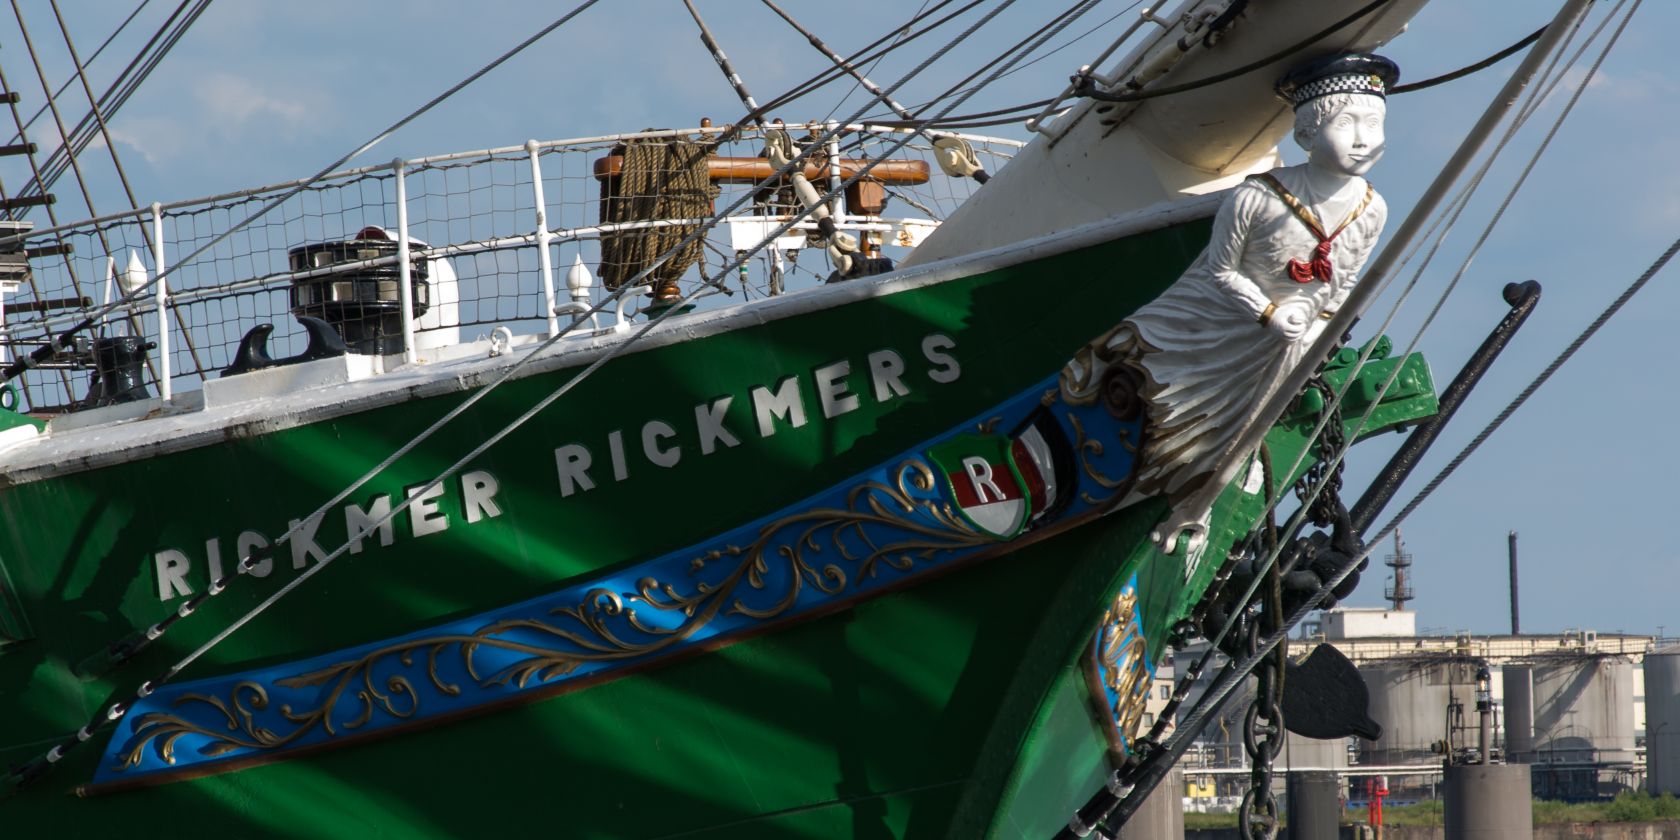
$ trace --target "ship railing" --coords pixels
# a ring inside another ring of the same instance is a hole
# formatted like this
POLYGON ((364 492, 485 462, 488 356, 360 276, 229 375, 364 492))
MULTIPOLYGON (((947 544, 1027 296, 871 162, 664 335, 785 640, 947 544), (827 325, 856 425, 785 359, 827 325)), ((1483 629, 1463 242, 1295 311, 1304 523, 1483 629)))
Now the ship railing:
MULTIPOLYGON (((595 271, 602 237, 629 231, 707 224, 710 216, 601 224, 597 216, 600 182, 594 162, 632 140, 715 140, 727 127, 625 133, 453 153, 342 170, 311 182, 290 181, 184 201, 162 203, 0 239, 0 250, 31 249, 31 272, 4 304, 12 310, 0 328, 0 361, 39 346, 49 336, 86 318, 89 312, 166 270, 163 281, 105 319, 97 336, 133 335, 158 345, 146 358, 140 379, 153 398, 195 389, 232 363, 242 338, 260 324, 273 324, 269 353, 277 359, 303 351, 308 337, 292 316, 294 284, 327 275, 398 265, 407 250, 410 277, 424 264, 448 269, 428 272, 428 311, 403 327, 402 356, 381 363, 426 362, 445 348, 506 325, 516 331, 553 335, 572 319, 555 317, 556 306, 606 300, 601 282, 582 290, 567 287, 566 276, 576 261, 595 271), (291 265, 292 249, 349 239, 378 229, 398 244, 397 252, 317 268, 291 265), (242 227, 244 220, 273 202, 267 213, 242 227)), ((881 238, 889 256, 902 254, 976 189, 971 181, 940 176, 932 147, 918 138, 891 156, 924 159, 932 175, 924 184, 890 184, 888 212, 835 214, 839 228, 881 238)), ((822 249, 799 248, 812 225, 803 225, 723 280, 740 301, 824 282, 829 270, 822 249)), ((680 280, 689 290, 799 209, 783 195, 769 194, 750 211, 708 229, 699 263, 680 280)), ((46 415, 87 407, 97 371, 87 354, 54 359, 21 383, 26 410, 46 415)), ((842 156, 868 158, 903 129, 848 125, 842 156)), ((1023 142, 965 134, 990 170, 1003 166, 1023 142)), ((757 158, 764 139, 754 128, 714 150, 715 155, 757 158)), ((753 187, 733 181, 718 185, 717 208, 753 187)), ((818 187, 838 184, 839 162, 832 161, 818 187)), ((787 126, 817 134, 825 124, 787 126)))

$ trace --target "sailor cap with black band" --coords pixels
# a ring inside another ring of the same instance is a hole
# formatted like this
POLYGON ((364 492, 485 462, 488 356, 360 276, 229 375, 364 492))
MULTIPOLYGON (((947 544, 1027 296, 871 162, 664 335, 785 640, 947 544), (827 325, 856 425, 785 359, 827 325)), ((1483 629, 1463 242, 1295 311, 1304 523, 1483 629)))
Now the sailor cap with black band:
POLYGON ((1327 56, 1297 67, 1280 79, 1275 88, 1278 95, 1297 109, 1307 102, 1323 96, 1346 93, 1366 94, 1386 98, 1386 93, 1399 79, 1399 68, 1394 62, 1380 55, 1359 53, 1327 56))

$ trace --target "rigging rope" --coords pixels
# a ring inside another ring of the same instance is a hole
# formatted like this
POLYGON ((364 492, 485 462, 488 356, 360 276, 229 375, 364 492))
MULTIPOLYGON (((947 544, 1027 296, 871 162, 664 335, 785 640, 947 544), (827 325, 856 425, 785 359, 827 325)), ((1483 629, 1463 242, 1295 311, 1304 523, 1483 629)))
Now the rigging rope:
POLYGON ((1542 26, 1527 36, 1508 47, 1480 61, 1453 71, 1413 83, 1398 85, 1389 91, 1390 95, 1408 93, 1429 88, 1465 77, 1495 64, 1531 45, 1541 37, 1546 27, 1542 26))
MULTIPOLYGON (((1445 225, 1436 239, 1430 251, 1416 270, 1376 332, 1380 334, 1386 330, 1418 284, 1424 271, 1456 224, 1457 220, 1493 165, 1505 148, 1534 112, 1539 103, 1549 96, 1552 86, 1545 83, 1545 77, 1553 77, 1552 85, 1564 78, 1576 59, 1582 55, 1580 51, 1561 71, 1557 72, 1557 61, 1565 50, 1566 39, 1554 55, 1541 81, 1530 90, 1528 103, 1518 113, 1499 141, 1478 170, 1462 189, 1443 217, 1445 225)), ((1285 530, 1287 534, 1294 535, 1301 528, 1306 509, 1318 495, 1316 487, 1303 501, 1303 507, 1290 518, 1285 530)), ((1393 373, 1379 388, 1370 410, 1360 417, 1354 434, 1349 440, 1356 440, 1358 431, 1363 428, 1375 407, 1395 379, 1393 373)), ((1350 369, 1347 381, 1351 381, 1369 358, 1373 345, 1364 348, 1350 369)), ((1328 414, 1324 414, 1309 434, 1309 439, 1316 440, 1326 432, 1328 414)), ((1583 51, 1602 31, 1603 27, 1621 9, 1618 5, 1582 47, 1583 51)), ((1281 551, 1269 551, 1261 564, 1262 568, 1275 564, 1281 551)), ((1258 587, 1258 582, 1251 584, 1238 603, 1247 603, 1258 587)), ((1231 622, 1218 633, 1209 649, 1215 648, 1231 628, 1231 622)), ((1305 453, 1297 457, 1285 474, 1292 474, 1299 469, 1305 453)), ((1326 410, 1340 405, 1342 397, 1338 394, 1332 399, 1326 401, 1326 410)), ((1346 452, 1345 445, 1342 450, 1334 454, 1331 459, 1339 464, 1346 452)), ((1412 258, 1421 246, 1421 242, 1406 257, 1397 270, 1412 258)), ((1567 115, 1566 111, 1553 126, 1553 133, 1567 115)), ((1267 512, 1276 507, 1277 501, 1273 500, 1267 504, 1267 512)), ((1543 146, 1531 160, 1530 167, 1544 150, 1543 146)), ((1443 296, 1450 294, 1453 289, 1449 288, 1443 292, 1443 296)), ((1435 227, 1442 225, 1442 221, 1437 221, 1435 227)), ((1578 31, 1580 22, 1575 26, 1578 31)), ((1568 37, 1573 37, 1573 30, 1568 37)))
MULTIPOLYGON (((126 715, 129 709, 346 552, 354 540, 348 541, 288 582, 156 678, 143 682, 130 699, 104 705, 81 729, 34 760, 15 768, 0 779, 0 797, 30 781, 61 760, 67 751, 90 739, 96 731, 126 715)), ((482 442, 422 488, 410 494, 367 528, 371 532, 406 510, 420 498, 634 344, 694 299, 720 290, 729 273, 764 248, 766 244, 799 223, 809 211, 796 213, 751 249, 739 254, 734 262, 721 268, 717 275, 684 296, 506 426, 482 442)), ((321 513, 331 508, 372 477, 380 473, 509 378, 604 306, 604 302, 579 315, 565 330, 533 348, 526 356, 503 371, 500 376, 457 406, 320 509, 321 513)), ((147 630, 127 656, 152 641, 207 600, 294 535, 299 528, 294 526, 269 546, 239 561, 235 572, 212 584, 211 590, 185 603, 177 614, 147 630)), ((1017 0, 1007 0, 920 64, 882 95, 887 95, 917 75, 1017 0)), ((831 198, 866 176, 877 164, 921 134, 920 129, 906 134, 824 197, 831 198)), ((840 133, 844 124, 836 126, 758 185, 762 189, 804 162, 810 151, 840 133)), ((728 216, 751 198, 751 190, 712 219, 714 223, 728 216)), ((645 275, 630 278, 608 301, 624 293, 645 275)), ((681 243, 663 256, 667 259, 687 243, 681 243)), ((961 105, 966 96, 948 106, 947 112, 961 105)), ((856 116, 877 103, 872 99, 856 116)))
MULTIPOLYGON (((711 215, 711 205, 719 190, 710 183, 708 172, 709 141, 640 139, 622 145, 620 175, 600 179, 600 221, 601 225, 674 219, 702 219, 711 215)), ((678 295, 676 285, 684 273, 702 257, 702 237, 692 236, 703 227, 696 223, 604 234, 600 241, 600 277, 608 290, 618 290, 631 276, 646 277, 655 281, 655 297, 664 300, 678 295), (678 253, 655 264, 654 258, 673 249, 678 253)))
MULTIPOLYGON (((1479 61, 1453 71, 1413 83, 1397 86, 1388 93, 1395 95, 1414 92, 1463 78, 1490 67, 1530 46, 1544 33, 1544 26, 1513 44, 1479 61)), ((1048 98, 1014 106, 952 117, 939 123, 935 127, 956 128, 977 128, 1011 124, 1052 103, 1054 99, 1048 98)), ((1185 84, 1192 85, 1189 90, 1226 80, 1229 76, 1185 84)), ((886 120, 871 120, 873 124, 890 125, 896 124, 886 120)), ((917 107, 925 107, 941 100, 937 98, 917 107)), ((1139 95, 1139 99, 1152 98, 1139 95)), ((1110 22, 1120 15, 1103 22, 1110 22)), ((1278 55, 1277 60, 1287 55, 1278 55)))
MULTIPOLYGON (((903 31, 922 17, 933 14, 954 0, 943 0, 931 9, 908 22, 903 26, 893 30, 847 58, 847 62, 854 64, 877 60, 881 57, 905 46, 917 39, 982 4, 986 0, 971 0, 953 12, 931 23, 922 30, 906 35, 903 31), (895 36, 898 40, 873 55, 868 52, 895 36)), ((831 67, 753 110, 734 123, 733 128, 760 120, 771 111, 837 81, 846 75, 840 67, 831 67)), ((721 143, 733 138, 733 134, 726 132, 718 138, 721 143)))
MULTIPOLYGON (((1290 615, 1289 620, 1258 649, 1239 663, 1234 660, 1227 663, 1208 690, 1203 693, 1164 748, 1169 758, 1174 759, 1183 752, 1187 735, 1199 731, 1206 718, 1217 711, 1230 694, 1235 684, 1233 680, 1250 671, 1306 613, 1317 606, 1327 594, 1343 583, 1368 557, 1374 545, 1379 545, 1427 495, 1483 441, 1577 349, 1664 265, 1680 248, 1679 240, 1607 310, 1516 400, 1469 446, 1422 492, 1410 502, 1400 515, 1371 540, 1336 573, 1327 577, 1318 590, 1290 615)), ((1539 84, 1531 93, 1528 106, 1520 111, 1498 146, 1464 191, 1453 215, 1455 221, 1474 188, 1479 184, 1494 160, 1516 131, 1567 73, 1574 63, 1603 30, 1609 21, 1615 18, 1625 4, 1623 0, 1605 19, 1571 60, 1550 84, 1539 84)), ((1634 5, 1626 14, 1587 75, 1578 86, 1569 103, 1552 126, 1540 148, 1535 151, 1523 173, 1524 180, 1576 102, 1638 8, 1640 0, 1635 0, 1634 5)), ((1227 622, 1202 658, 1191 667, 1198 674, 1222 639, 1235 623, 1241 612, 1235 611, 1231 621, 1227 622)), ((1299 528, 1313 500, 1324 487, 1320 485, 1313 488, 1301 509, 1296 512, 1290 523, 1291 532, 1299 528)), ((1377 403, 1395 379, 1398 369, 1381 385, 1371 408, 1361 418, 1352 438, 1364 427, 1377 403)), ((1507 195, 1499 211, 1501 215, 1523 183, 1520 178, 1507 195)), ((1255 580, 1238 604, 1247 603, 1261 582, 1257 574, 1255 580)), ((1268 568, 1274 566, 1281 551, 1281 546, 1270 551, 1265 563, 1268 568)), ((1368 358, 1370 347, 1361 355, 1349 377, 1349 382, 1368 358)), ((1496 214, 1475 246, 1480 247, 1499 218, 1496 214)), ((1563 50, 1561 46, 1546 73, 1550 74, 1563 50)), ((1468 264, 1468 259, 1452 282, 1455 286, 1468 264)), ((1341 402, 1339 395, 1334 404, 1326 405, 1326 414, 1341 402)), ((1315 437, 1325 429, 1322 421, 1313 432, 1315 437)), ((1333 459, 1338 464, 1345 455, 1345 448, 1333 459)), ((1267 504, 1266 511, 1267 515, 1275 505, 1275 501, 1267 504)), ((1404 293, 1395 306, 1395 312, 1405 299, 1404 293)), ((1443 298, 1452 292, 1450 287, 1442 293, 1443 298)), ((1430 316, 1431 321, 1439 308, 1439 303, 1430 316)), ((1427 321, 1419 332, 1419 338, 1428 325, 1427 321)), ((1417 283, 1417 275, 1413 276, 1412 284, 1417 283)), ((1442 237, 1452 228, 1449 224, 1442 237)), ((1390 311, 1389 320, 1393 318, 1394 312, 1390 311)), ((1298 458, 1295 467, 1300 466, 1298 458)), ((1158 781, 1158 777, 1148 783, 1158 781)))
MULTIPOLYGON (((185 0, 99 99, 95 106, 106 114, 115 114, 127 101, 208 7, 211 0, 185 0), (189 2, 195 3, 190 10, 185 9, 189 2)), ((19 194, 29 194, 31 190, 44 195, 69 168, 74 157, 82 153, 95 138, 89 127, 92 119, 91 114, 82 118, 41 168, 41 174, 24 188, 19 194)))
MULTIPOLYGON (((1286 641, 1288 631, 1310 612, 1362 562, 1368 558, 1375 547, 1382 544, 1427 497, 1511 416, 1605 324, 1680 252, 1680 238, 1676 240, 1586 328, 1533 380, 1403 508, 1401 512, 1367 543, 1365 549, 1349 561, 1339 573, 1325 580, 1319 589, 1289 615, 1285 624, 1256 647, 1254 652, 1240 661, 1231 660, 1187 716, 1179 724, 1177 732, 1197 732, 1207 717, 1215 713, 1229 694, 1229 690, 1213 700, 1212 708, 1202 709, 1203 704, 1230 672, 1246 673, 1276 647, 1286 641)), ((1180 738, 1176 731, 1173 740, 1180 738)))
POLYGON ((1426 484, 1379 533, 1369 544, 1377 545, 1397 528, 1450 476, 1590 339, 1680 251, 1680 238, 1676 240, 1587 327, 1489 423, 1426 484))
MULTIPOLYGON (((1440 294, 1400 357, 1414 352, 1479 253, 1582 96, 1643 0, 1633 0, 1632 4, 1592 65, 1581 80, 1468 252, 1459 267, 1440 294)), ((1542 83, 1535 86, 1529 101, 1469 185, 1472 189, 1479 184, 1509 141, 1551 92, 1552 85, 1542 83)), ((1468 203, 1467 196, 1465 203, 1460 205, 1423 264, 1417 270, 1379 329, 1386 330, 1417 284, 1424 270, 1468 203)), ((1629 2, 1621 0, 1565 66, 1554 75, 1554 83, 1563 79, 1585 51, 1629 2)), ((1357 422, 1349 441, 1356 440, 1401 370, 1397 365, 1377 390, 1371 404, 1357 422)), ((1349 371, 1350 382, 1369 358, 1371 348, 1367 348, 1349 371)), ((1338 465, 1345 456, 1349 443, 1343 445, 1333 458, 1338 465)), ((1313 432, 1317 436, 1325 429, 1322 423, 1313 432)), ((1334 402, 1338 407, 1342 399, 1338 397, 1334 402)), ((1303 452, 1294 466, 1299 467, 1303 452)))
POLYGON ((157 273, 137 288, 109 303, 60 333, 47 344, 0 371, 0 383, 7 382, 54 355, 53 343, 66 350, 73 346, 74 334, 90 327, 108 314, 131 306, 145 297, 147 292, 169 275, 192 263, 240 231, 350 160, 371 149, 399 130, 515 56, 594 5, 601 0, 584 0, 579 5, 442 93, 438 95, 304 181, 266 203, 163 271, 157 273))
MULTIPOLYGON (((150 4, 151 0, 142 0, 129 14, 90 55, 84 67, 90 67, 104 51, 135 19, 150 4)), ((22 131, 27 131, 47 111, 44 103, 22 126, 22 131)), ((75 81, 74 77, 61 84, 53 96, 62 96, 75 81)), ((15 143, 23 141, 21 130, 10 142, 15 143)))
MULTIPOLYGON (((1188 92, 1244 75, 1269 66, 1302 50, 1348 26, 1371 13, 1392 0, 1374 0, 1344 18, 1303 40, 1256 61, 1204 78, 1178 84, 1155 87, 1124 93, 1110 93, 1096 90, 1087 74, 1079 75, 1082 81, 1075 91, 1075 95, 1105 102, 1123 103, 1140 101, 1188 92)), ((950 123, 1028 109, 1041 108, 1054 102, 1054 98, 1011 108, 951 118, 950 123)), ((881 122, 882 125, 896 125, 892 122, 881 122)))

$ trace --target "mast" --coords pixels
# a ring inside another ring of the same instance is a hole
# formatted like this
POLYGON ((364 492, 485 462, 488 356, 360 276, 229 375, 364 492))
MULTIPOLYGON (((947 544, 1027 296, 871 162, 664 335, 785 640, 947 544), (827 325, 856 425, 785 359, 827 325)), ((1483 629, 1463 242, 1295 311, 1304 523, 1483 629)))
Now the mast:
POLYGON ((744 81, 739 75, 706 24, 692 0, 683 0, 686 7, 700 31, 701 40, 733 88, 738 98, 751 114, 755 114, 755 123, 763 125, 763 118, 758 114, 759 106, 746 87, 744 81))

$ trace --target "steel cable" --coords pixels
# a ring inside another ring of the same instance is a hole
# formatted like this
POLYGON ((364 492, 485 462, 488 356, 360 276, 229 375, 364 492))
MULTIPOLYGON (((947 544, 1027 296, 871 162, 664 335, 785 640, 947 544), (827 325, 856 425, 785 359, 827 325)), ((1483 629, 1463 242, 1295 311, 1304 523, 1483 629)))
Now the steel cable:
MULTIPOLYGON (((1254 654, 1240 662, 1230 661, 1196 702, 1165 748, 1170 752, 1182 753, 1184 734, 1198 732, 1206 718, 1217 711, 1234 688, 1234 681, 1244 675, 1313 607, 1336 586, 1343 582, 1370 554, 1371 546, 1380 544, 1437 486, 1559 367, 1680 249, 1679 240, 1626 291, 1534 382, 1450 464, 1377 535, 1369 541, 1357 557, 1351 559, 1340 572, 1325 582, 1303 607, 1293 612, 1288 622, 1254 654)), ((1440 310, 1441 305, 1462 277, 1475 253, 1483 244, 1588 85, 1643 0, 1635 1, 1553 125, 1477 241, 1475 247, 1427 317, 1411 344, 1413 348, 1440 310)), ((1519 112, 1505 136, 1461 195, 1453 220, 1463 210, 1470 193, 1481 181, 1508 141, 1569 70, 1610 21, 1615 19, 1628 0, 1623 0, 1604 20, 1549 85, 1542 82, 1531 94, 1529 104, 1519 112)), ((1382 395, 1392 384, 1398 373, 1398 366, 1379 388, 1372 405, 1360 419, 1350 440, 1365 426, 1382 395)), ((1285 533, 1293 533, 1301 526, 1307 505, 1321 492, 1323 486, 1315 486, 1310 490, 1307 500, 1291 519, 1285 533)), ((1241 613, 1234 610, 1233 617, 1210 642, 1209 651, 1197 665, 1198 672, 1241 613)), ((1423 271, 1421 266, 1388 316, 1390 322, 1423 271)), ((1259 568, 1263 571, 1275 564, 1281 551, 1281 545, 1273 549, 1259 568)), ((1369 356, 1369 346, 1361 355, 1349 375, 1349 382, 1369 356)), ((1245 603, 1259 586, 1259 573, 1239 603, 1245 603)), ((1345 445, 1332 461, 1338 464, 1346 454, 1345 445)), ((1327 408, 1326 414, 1342 400, 1339 395, 1327 408)), ((1322 421, 1313 431, 1314 438, 1324 430, 1322 421)), ((1450 223, 1440 237, 1445 237, 1451 228, 1450 223)), ((1290 473, 1298 467, 1302 459, 1298 458, 1290 473)), ((1268 511, 1275 506, 1274 502, 1268 505, 1268 511)), ((1557 66, 1555 56, 1551 67, 1557 66)))
MULTIPOLYGON (((1423 261, 1417 268, 1377 330, 1378 335, 1384 332, 1394 319, 1420 281, 1423 273, 1455 226, 1458 219, 1483 181, 1486 175, 1505 148, 1559 81, 1566 76, 1573 63, 1602 31, 1604 24, 1613 18, 1620 5, 1605 20, 1570 61, 1561 71, 1557 71, 1557 62, 1566 50, 1562 44, 1541 79, 1530 92, 1526 106, 1522 107, 1495 147, 1455 198, 1448 208, 1431 228, 1431 232, 1440 229, 1423 261), (1546 80, 1549 76, 1552 80, 1549 85, 1546 80)), ((1341 396, 1337 395, 1333 400, 1327 401, 1326 412, 1308 435, 1310 440, 1316 440, 1324 431, 1328 410, 1340 405, 1341 396)), ((1289 519, 1284 532, 1293 535, 1301 529, 1304 519, 1305 506, 1289 519)), ((1371 408, 1360 418, 1358 428, 1363 428, 1376 404, 1394 380, 1392 374, 1378 391, 1371 408)), ((1371 347, 1366 347, 1350 368, 1349 382, 1369 359, 1371 347)), ((1210 650, 1217 647, 1234 624, 1234 619, 1224 626, 1216 637, 1211 641, 1210 650)), ((1275 548, 1265 556, 1260 565, 1262 571, 1276 561, 1281 551, 1275 548)), ((1290 475, 1299 469, 1305 455, 1303 451, 1283 474, 1290 475)), ((1245 603, 1252 597, 1258 586, 1257 582, 1250 585, 1238 603, 1245 603)), ((1421 247, 1421 243, 1412 249, 1397 267, 1396 272, 1413 258, 1421 247)), ((1334 456, 1333 461, 1339 463, 1346 452, 1345 448, 1334 456)), ((1279 500, 1273 500, 1267 505, 1266 514, 1275 508, 1279 500)), ((1530 161, 1530 168, 1544 150, 1543 146, 1530 161)), ((1308 502, 1317 498, 1316 488, 1308 494, 1308 502)), ((1441 301, 1453 291, 1450 286, 1442 294, 1441 301)), ((1552 129, 1553 134, 1562 120, 1561 116, 1552 129)), ((1514 191, 1507 196, 1506 203, 1514 195, 1514 191)), ((1432 314, 1439 311, 1439 302, 1432 314)), ((1414 337, 1413 346, 1417 343, 1414 337)))
POLYGON ((207 253, 290 198, 304 191, 309 185, 334 171, 348 161, 368 151, 396 132, 515 56, 594 5, 601 0, 585 0, 579 5, 487 64, 375 135, 352 151, 336 160, 303 182, 269 201, 212 239, 132 291, 107 304, 50 340, 46 346, 0 371, 0 383, 10 380, 53 354, 53 342, 67 349, 75 333, 86 329, 108 314, 133 305, 167 276, 207 253))
MULTIPOLYGON (((353 542, 353 538, 284 585, 172 666, 159 677, 144 681, 129 700, 103 704, 91 720, 67 740, 51 748, 48 752, 0 777, 0 796, 30 781, 61 760, 66 751, 86 741, 106 725, 122 718, 136 703, 150 695, 195 661, 344 553, 353 542)), ((795 226, 809 213, 808 209, 787 220, 751 250, 739 254, 733 262, 721 268, 713 280, 695 288, 610 351, 604 354, 498 432, 490 436, 423 487, 409 495, 368 528, 375 529, 407 509, 413 502, 528 421, 600 368, 633 345, 691 301, 721 289, 717 281, 727 279, 728 273, 763 249, 766 243, 795 226)), ((327 509, 395 462, 509 378, 604 306, 604 302, 581 314, 560 334, 549 338, 426 430, 399 448, 368 473, 310 518, 327 509)), ((887 96, 938 60, 952 48, 1017 1, 1005 0, 1002 4, 974 24, 961 35, 926 59, 881 96, 887 96)), ((914 130, 900 139, 880 157, 873 159, 824 198, 830 198, 865 176, 888 155, 921 134, 914 130)), ((785 172, 801 164, 811 149, 819 148, 828 136, 837 136, 844 124, 833 128, 785 166, 761 182, 760 187, 772 183, 785 172)), ((261 552, 241 559, 234 572, 212 586, 211 591, 189 603, 195 609, 204 599, 218 594, 221 586, 255 563, 261 552)), ((142 645, 162 635, 175 621, 192 613, 185 604, 182 611, 147 631, 142 645)), ((609 301, 633 288, 657 267, 657 262, 629 280, 610 297, 609 301)), ((726 217, 751 197, 749 192, 713 217, 714 223, 726 217)), ((519 50, 595 2, 590 0, 568 16, 521 45, 519 50)), ((271 552, 294 535, 299 528, 293 527, 262 551, 271 552)), ((684 247, 687 243, 678 243, 658 259, 660 263, 684 247)), ((451 90, 457 90, 483 74, 485 69, 451 90)), ((966 95, 947 108, 947 112, 967 101, 966 95)), ((874 106, 879 99, 871 99, 857 115, 874 106)), ((426 109, 441 101, 441 97, 427 104, 426 109)))

